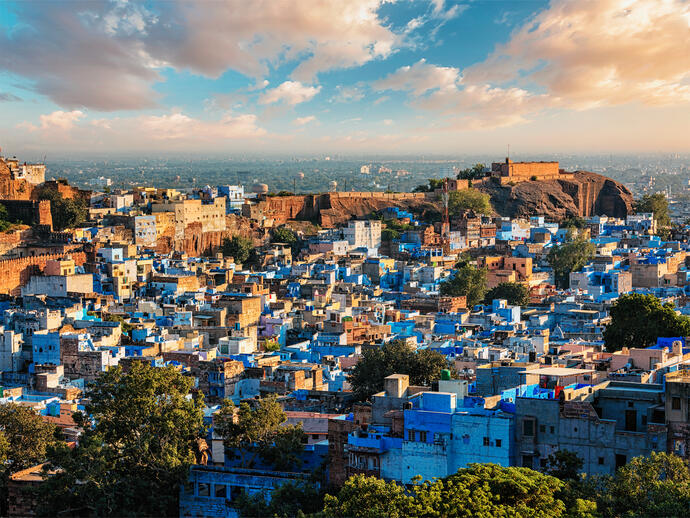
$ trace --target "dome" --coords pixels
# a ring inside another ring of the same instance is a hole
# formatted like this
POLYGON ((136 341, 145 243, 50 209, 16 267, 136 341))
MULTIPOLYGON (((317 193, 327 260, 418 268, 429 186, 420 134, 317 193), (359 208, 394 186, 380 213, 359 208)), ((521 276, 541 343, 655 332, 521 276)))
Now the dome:
POLYGON ((257 183, 252 186, 252 191, 255 193, 259 194, 268 193, 268 185, 263 183, 257 183))

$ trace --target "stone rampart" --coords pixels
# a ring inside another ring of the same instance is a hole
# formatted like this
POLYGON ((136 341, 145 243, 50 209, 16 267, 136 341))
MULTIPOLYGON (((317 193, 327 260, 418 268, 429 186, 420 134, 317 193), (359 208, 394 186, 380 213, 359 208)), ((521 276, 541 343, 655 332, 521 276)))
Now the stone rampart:
MULTIPOLYGON (((39 274, 44 270, 46 263, 50 260, 55 260, 63 258, 65 254, 45 254, 41 255, 24 257, 0 261, 0 294, 19 295, 21 286, 25 285, 29 280, 32 275, 39 274)), ((84 252, 73 252, 69 254, 74 261, 76 265, 83 265, 86 261, 86 256, 84 252)))

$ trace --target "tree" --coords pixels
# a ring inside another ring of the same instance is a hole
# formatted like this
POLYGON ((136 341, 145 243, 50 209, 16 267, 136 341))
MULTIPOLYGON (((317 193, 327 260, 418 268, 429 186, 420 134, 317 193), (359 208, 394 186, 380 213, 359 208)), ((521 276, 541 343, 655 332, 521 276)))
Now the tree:
POLYGON ((478 163, 473 166, 469 168, 464 169, 458 172, 457 179, 469 179, 467 180, 478 179, 484 177, 485 173, 486 165, 482 163, 478 163))
POLYGON ((386 482, 380 479, 359 474, 351 477, 347 480, 336 496, 328 494, 324 499, 324 513, 326 517, 349 518, 378 518, 385 516, 392 518, 404 518, 411 515, 413 498, 407 494, 404 487, 394 482, 386 482))
POLYGON ((563 244, 554 246, 549 252, 547 256, 547 260, 554 272, 554 275, 557 286, 563 289, 567 288, 569 284, 569 276, 571 272, 579 271, 589 262, 594 255, 595 247, 585 236, 579 235, 577 237, 569 239, 563 244))
POLYGON ((312 515, 322 510, 323 504, 323 495, 312 482, 288 482, 279 486, 271 492, 271 501, 267 501, 262 492, 250 495, 243 491, 232 503, 233 507, 239 511, 240 516, 250 518, 262 518, 267 517, 290 518, 297 516, 312 515))
POLYGON ((574 480, 578 479, 581 470, 583 466, 583 460, 574 452, 567 450, 559 450, 554 453, 549 455, 546 460, 546 473, 561 480, 574 480))
POLYGON ((413 189, 413 192, 433 192, 438 189, 441 189, 443 185, 443 180, 431 178, 428 180, 428 184, 423 184, 418 186, 413 189))
POLYGON ((611 322, 606 326, 603 335, 607 351, 614 351, 619 350, 623 347, 647 347, 655 344, 658 337, 679 337, 690 336, 690 318, 676 313, 672 304, 668 303, 662 305, 660 300, 651 294, 647 295, 632 293, 620 297, 610 309, 611 322))
POLYGON ((392 374, 407 374, 410 378, 410 385, 430 385, 432 381, 439 380, 443 369, 455 370, 443 355, 436 351, 424 349, 417 352, 404 342, 395 340, 378 348, 366 349, 348 377, 356 400, 361 401, 367 400, 372 395, 383 390, 384 384, 384 378, 392 374))
POLYGON ((690 469, 687 462, 672 454, 652 452, 649 457, 636 457, 623 467, 619 468, 614 476, 606 481, 603 492, 599 496, 599 506, 605 517, 634 516, 656 517, 685 516, 690 515, 690 469))
POLYGON ((267 397, 258 401, 253 407, 244 401, 237 410, 230 400, 225 400, 215 418, 215 430, 223 440, 225 447, 235 451, 240 460, 240 467, 249 468, 254 466, 259 457, 279 470, 293 470, 300 460, 299 456, 303 450, 303 442, 304 434, 301 425, 285 425, 287 416, 275 397, 267 397))
POLYGON ((45 461, 47 450, 55 440, 55 427, 43 419, 31 408, 11 403, 0 405, 0 512, 2 516, 7 516, 7 484, 10 474, 25 469, 45 461))
POLYGON ((529 289, 524 284, 512 282, 504 282, 488 291, 485 298, 486 303, 489 304, 496 299, 504 299, 511 305, 526 306, 529 302, 529 289))
POLYGON ((274 229, 270 240, 274 243, 280 243, 287 244, 294 247, 298 240, 296 234, 288 226, 283 226, 278 228, 274 229))
POLYGON ((5 232, 11 228, 13 224, 9 220, 9 215, 5 206, 0 204, 0 232, 5 232))
POLYGON ((494 464, 471 464, 446 478, 416 484, 408 494, 399 484, 361 475, 350 478, 336 496, 326 495, 324 513, 328 517, 350 517, 407 516, 416 518, 429 517, 488 517, 492 516, 517 517, 562 517, 566 510, 563 502, 556 497, 562 483, 558 479, 526 468, 504 467, 494 464))
POLYGON ((658 225, 663 227, 670 225, 671 221, 670 217, 668 201, 664 193, 660 193, 650 194, 645 195, 635 203, 635 211, 638 213, 653 213, 658 225))
POLYGON ((482 268, 478 268, 472 265, 468 264, 458 269, 454 276, 440 284, 440 293, 445 296, 465 296, 467 299, 467 306, 472 307, 484 300, 486 293, 486 270, 482 268))
POLYGON ((587 227, 586 221, 582 217, 576 216, 569 216, 560 223, 560 227, 562 228, 579 229, 583 229, 587 227))
POLYGON ((399 231, 394 229, 388 228, 386 228, 382 230, 381 235, 382 241, 386 242, 390 242, 397 239, 400 239, 401 235, 399 231))
POLYGON ((449 214, 452 216, 457 216, 461 214, 465 211, 470 210, 477 214, 488 215, 492 214, 493 210, 490 201, 490 196, 476 189, 471 188, 457 191, 451 191, 449 194, 449 214))
POLYGON ((231 238, 225 238, 222 245, 222 252, 224 256, 233 258, 236 263, 241 264, 245 263, 250 257, 254 251, 254 247, 251 240, 242 236, 236 235, 231 238))
POLYGON ((193 462, 197 439, 203 435, 203 397, 200 393, 190 396, 194 381, 172 367, 156 368, 145 362, 135 362, 126 374, 120 366, 102 373, 87 390, 85 413, 77 412, 74 420, 85 429, 78 446, 72 449, 62 445, 51 450, 49 468, 55 471, 39 488, 43 514, 115 516, 170 516, 179 513, 179 486, 186 478, 193 462))
POLYGON ((50 200, 51 214, 53 225, 56 230, 63 230, 67 228, 73 228, 84 222, 88 217, 88 209, 84 200, 80 198, 65 199, 59 191, 48 188, 42 188, 38 194, 39 200, 50 200))

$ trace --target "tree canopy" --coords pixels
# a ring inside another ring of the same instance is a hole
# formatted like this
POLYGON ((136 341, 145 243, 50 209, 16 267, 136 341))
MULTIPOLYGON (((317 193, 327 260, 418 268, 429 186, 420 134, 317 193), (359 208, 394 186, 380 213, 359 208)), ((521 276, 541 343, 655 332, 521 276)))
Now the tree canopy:
POLYGON ((650 294, 645 295, 632 293, 620 297, 612 306, 610 310, 611 321, 604 330, 603 337, 608 351, 614 351, 619 350, 623 347, 647 347, 655 344, 658 337, 675 337, 690 336, 690 318, 676 313, 672 304, 662 304, 658 298, 650 294))
POLYGON ((47 188, 42 188, 38 194, 39 200, 49 200, 51 207, 51 215, 53 223, 53 227, 57 230, 62 230, 76 227, 88 219, 88 208, 85 202, 82 198, 65 199, 59 191, 47 188))
POLYGON ((192 398, 193 380, 172 367, 156 368, 145 362, 134 362, 127 373, 117 367, 101 374, 87 390, 86 413, 75 413, 75 421, 85 429, 78 446, 72 449, 63 444, 53 448, 49 455, 50 469, 55 471, 40 487, 41 513, 51 515, 142 516, 169 516, 179 514, 179 486, 186 479, 190 465, 194 462, 195 441, 203 434, 203 397, 199 392, 192 398))
POLYGON ((595 247, 583 234, 571 239, 562 244, 554 246, 549 252, 547 256, 547 260, 554 272, 555 281, 558 287, 564 289, 569 286, 569 274, 583 268, 591 259, 594 255, 595 247))
POLYGON ((301 425, 286 425, 287 416, 274 396, 261 399, 252 406, 245 401, 237 409, 230 400, 224 400, 220 410, 214 419, 214 429, 223 440, 226 448, 239 456, 240 467, 247 468, 254 467, 259 458, 281 471, 294 471, 300 460, 299 454, 303 451, 303 443, 304 433, 301 425))
POLYGON ((467 300, 467 306, 470 308, 484 300, 486 293, 487 274, 485 269, 476 267, 470 264, 466 264, 458 269, 454 276, 440 284, 440 293, 445 296, 466 296, 467 300))
POLYGON ((668 226, 671 222, 668 201, 664 193, 656 193, 654 194, 647 194, 635 202, 635 211, 639 213, 654 213, 654 218, 659 226, 668 226))
POLYGON ((55 427, 41 418, 39 414, 30 407, 18 405, 14 403, 0 404, 0 512, 2 516, 7 516, 7 483, 11 473, 28 468, 45 461, 48 448, 55 442, 55 427))
POLYGON ((565 504, 555 496, 562 485, 558 479, 526 468, 504 467, 494 464, 471 464, 453 475, 415 485, 409 493, 401 486, 393 482, 385 482, 374 478, 357 475, 348 480, 337 495, 326 495, 324 513, 328 517, 338 517, 371 518, 380 516, 403 517, 477 517, 482 516, 559 517, 565 514, 565 504))
POLYGON ((271 241, 275 243, 282 243, 287 244, 292 246, 296 244, 298 240, 297 236, 293 230, 286 226, 282 226, 273 230, 271 238, 271 241))
POLYGON ((486 215, 492 214, 493 210, 490 201, 490 196, 476 189, 471 188, 449 192, 449 215, 456 216, 467 210, 471 210, 477 214, 486 215))
POLYGON ((443 187, 443 180, 439 179, 429 178, 428 180, 428 184, 423 184, 418 186, 413 189, 413 192, 432 192, 443 187))
POLYGON ((248 261, 255 252, 254 246, 251 240, 242 236, 236 235, 231 238, 225 238, 221 249, 224 256, 233 258, 236 263, 242 264, 248 261))
POLYGON ((482 163, 478 163, 473 166, 459 171, 457 175, 457 179, 478 179, 483 177, 487 174, 483 171, 486 169, 486 165, 482 163))
POLYGON ((440 379, 442 370, 446 369, 455 370, 440 352, 424 349, 417 352, 404 342, 396 340, 377 348, 365 349, 362 356, 353 369, 348 378, 352 388, 355 398, 360 401, 364 401, 374 394, 383 390, 384 384, 384 378, 392 374, 407 374, 410 378, 410 385, 429 385, 433 381, 440 379))
POLYGON ((605 481, 603 491, 598 495, 599 507, 605 517, 637 516, 644 517, 677 517, 690 515, 690 468, 687 462, 674 454, 652 452, 649 457, 637 457, 617 470, 614 476, 605 481))
POLYGON ((493 288, 488 291, 485 297, 486 303, 489 304, 494 300, 499 299, 504 299, 511 305, 526 306, 529 302, 529 289, 524 284, 512 282, 504 282, 493 288))

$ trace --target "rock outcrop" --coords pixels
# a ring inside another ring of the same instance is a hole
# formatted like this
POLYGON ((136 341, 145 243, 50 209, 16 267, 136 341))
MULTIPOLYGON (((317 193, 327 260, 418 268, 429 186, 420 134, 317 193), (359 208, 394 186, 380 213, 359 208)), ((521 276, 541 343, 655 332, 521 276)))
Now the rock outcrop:
MULTIPOLYGON (((615 217, 624 217, 633 212, 633 196, 625 186, 611 179, 595 173, 578 171, 554 180, 522 181, 513 185, 494 182, 490 177, 475 183, 474 187, 490 195, 492 204, 497 214, 509 217, 524 217, 543 215, 552 220, 559 220, 571 216, 609 215, 615 217)), ((252 209, 252 217, 262 216, 271 219, 276 227, 290 220, 304 220, 317 221, 324 227, 331 227, 343 224, 353 218, 360 218, 387 207, 398 207, 419 214, 441 211, 440 196, 436 193, 343 192, 298 196, 276 197, 266 197, 252 209)))
POLYGON ((595 215, 606 215, 614 217, 624 217, 633 212, 633 198, 631 193, 624 185, 604 176, 590 172, 578 171, 572 174, 572 179, 549 180, 520 182, 514 185, 500 185, 490 181, 482 183, 478 188, 491 196, 492 205, 499 215, 510 217, 527 217, 535 215, 543 215, 550 219, 559 220, 571 216, 585 217, 595 215))

